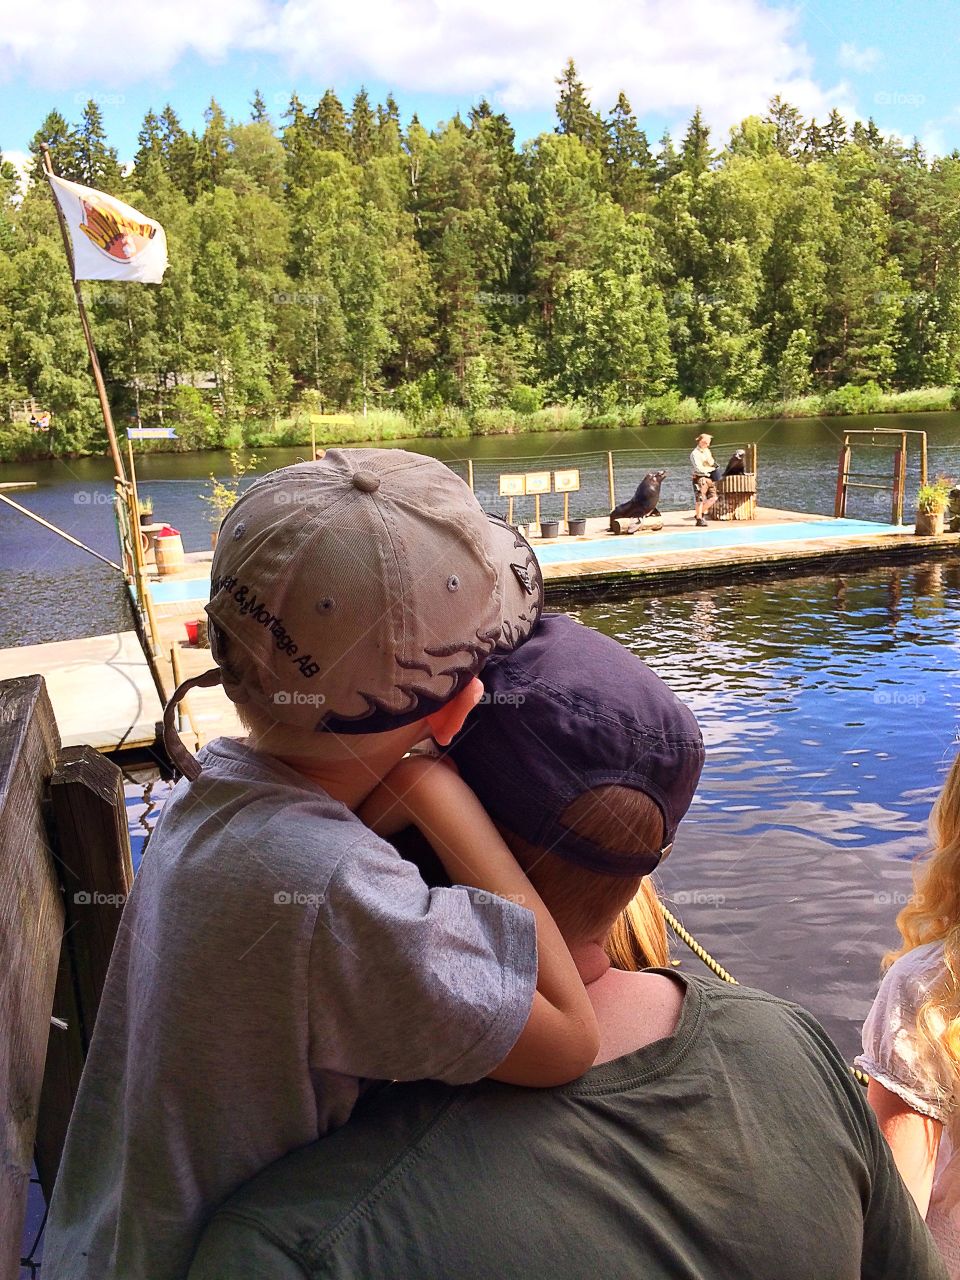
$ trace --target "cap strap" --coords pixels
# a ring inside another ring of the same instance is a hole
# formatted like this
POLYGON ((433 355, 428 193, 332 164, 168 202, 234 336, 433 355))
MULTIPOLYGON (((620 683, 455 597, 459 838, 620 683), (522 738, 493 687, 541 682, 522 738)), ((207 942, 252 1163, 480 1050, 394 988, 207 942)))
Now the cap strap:
POLYGON ((175 714, 177 706, 191 689, 198 687, 214 687, 222 682, 222 672, 218 666, 199 675, 185 680, 177 687, 165 706, 163 716, 163 740, 167 754, 177 770, 191 781, 195 780, 202 772, 202 768, 193 754, 187 750, 180 737, 175 724, 175 714))

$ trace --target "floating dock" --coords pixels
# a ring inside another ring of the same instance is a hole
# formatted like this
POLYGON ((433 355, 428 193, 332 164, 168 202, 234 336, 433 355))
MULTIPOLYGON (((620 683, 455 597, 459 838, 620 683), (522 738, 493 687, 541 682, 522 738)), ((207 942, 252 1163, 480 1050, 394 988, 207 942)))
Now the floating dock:
MULTIPOLYGON (((569 606, 599 599, 685 590, 770 574, 824 573, 953 556, 960 553, 960 538, 957 534, 918 538, 911 527, 757 507, 755 520, 710 521, 706 528, 695 527, 690 511, 667 512, 632 533, 610 534, 607 518, 589 519, 583 537, 530 538, 542 566, 548 603, 569 606)), ((161 578, 151 565, 144 585, 150 597, 156 651, 150 664, 137 630, 0 651, 0 678, 31 674, 44 675, 65 745, 90 744, 104 752, 120 752, 156 746, 163 703, 179 682, 212 666, 210 650, 189 642, 186 625, 205 616, 212 552, 188 553, 182 568, 161 578)), ((234 706, 219 688, 192 690, 183 703, 179 729, 192 751, 218 735, 243 734, 234 706)))

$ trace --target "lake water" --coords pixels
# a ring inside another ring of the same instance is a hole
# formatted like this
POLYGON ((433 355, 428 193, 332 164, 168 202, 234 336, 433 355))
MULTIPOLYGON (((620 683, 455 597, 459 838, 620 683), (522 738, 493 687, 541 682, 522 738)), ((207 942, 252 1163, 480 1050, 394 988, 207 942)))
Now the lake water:
MULTIPOLYGON (((657 427, 644 429, 445 441, 415 441, 410 447, 444 460, 465 475, 467 457, 473 460, 477 492, 486 509, 506 512, 506 502, 497 495, 499 473, 580 465, 582 490, 571 496, 571 515, 601 514, 609 510, 605 451, 617 450, 617 498, 628 498, 646 470, 667 468, 661 506, 671 509, 690 506, 688 457, 696 427, 657 427)), ((0 505, 0 628, 0 648, 126 629, 132 625, 120 575, 8 508, 0 505)), ((715 457, 723 463, 735 447, 754 440, 758 443, 760 503, 832 515, 839 444, 845 430, 877 427, 926 430, 930 444, 930 471, 960 475, 960 414, 922 414, 904 416, 718 424, 713 427, 715 457)), ((0 466, 0 481, 35 480, 38 488, 9 495, 113 560, 118 556, 111 504, 111 466, 104 458, 0 466)), ((146 454, 137 461, 141 495, 153 497, 156 515, 180 529, 188 551, 208 547, 212 526, 199 496, 211 471, 225 477, 230 466, 227 454, 146 454)), ((890 520, 890 494, 864 490, 852 493, 848 515, 883 521, 890 520)), ((892 456, 886 449, 866 447, 855 455, 855 467, 880 479, 891 470, 892 456)), ((265 451, 262 471, 302 458, 303 449, 265 451)), ((919 451, 911 446, 907 517, 911 514, 919 471, 919 451)), ((543 514, 559 514, 563 500, 556 495, 543 500, 543 514)), ((515 519, 532 517, 532 498, 516 502, 515 519)))
MULTIPOLYGON (((877 986, 880 956, 896 939, 894 917, 909 893, 912 861, 924 852, 926 817, 955 752, 960 713, 960 559, 947 563, 739 586, 581 608, 575 616, 626 644, 654 668, 697 713, 707 746, 707 762, 698 794, 659 878, 664 896, 694 935, 741 981, 798 1001, 820 1018, 850 1061, 858 1050, 859 1028, 877 986)), ((137 859, 169 787, 140 776, 128 784, 129 814, 137 859)), ((701 964, 678 942, 674 951, 687 969, 701 964)))

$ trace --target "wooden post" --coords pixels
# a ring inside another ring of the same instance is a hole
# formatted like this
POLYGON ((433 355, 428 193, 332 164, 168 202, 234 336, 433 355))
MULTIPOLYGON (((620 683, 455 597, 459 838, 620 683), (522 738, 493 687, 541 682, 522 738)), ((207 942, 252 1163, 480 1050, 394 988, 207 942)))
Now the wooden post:
POLYGON ((569 534, 569 492, 565 491, 563 497, 563 519, 569 534))
POLYGON ((848 437, 846 437, 840 451, 835 502, 835 518, 841 518, 845 516, 846 509, 847 487, 851 451, 848 437))
POLYGON ((617 505, 615 487, 614 465, 613 452, 609 450, 607 455, 608 471, 608 477, 610 508, 611 512, 617 505))
POLYGON ((472 493, 475 492, 474 485, 474 467, 472 459, 467 459, 467 482, 472 493))
POLYGON ((0 1278, 12 1280, 19 1274, 20 1243, 38 1119, 38 1113, 63 928, 63 906, 42 810, 43 790, 54 766, 60 738, 42 677, 30 676, 0 681, 0 965, 0 1143, 4 1155, 0 1165, 0 1278))
POLYGON ((316 427, 311 415, 310 423, 311 435, 311 458, 313 461, 317 461, 316 436, 316 427))
POLYGON ((895 450, 894 455, 892 495, 892 504, 891 523, 902 526, 903 516, 905 469, 904 465, 905 453, 901 446, 895 450))
MULTIPOLYGON (((75 278, 75 265, 69 231, 56 193, 51 182, 50 190, 57 214, 82 329, 86 343, 104 423, 106 428, 115 471, 122 481, 126 478, 106 389, 79 283, 75 278)), ((41 143, 42 160, 48 179, 54 176, 48 145, 41 143)))
POLYGON ((513 496, 508 496, 508 505, 507 522, 509 525, 513 525, 513 520, 514 510, 513 506, 514 502, 513 496))
POLYGON ((921 454, 920 481, 921 485, 926 485, 928 481, 928 466, 927 443, 927 436, 926 431, 920 431, 921 441, 921 454))
POLYGON ((538 537, 540 534, 540 524, 541 520, 540 511, 540 495, 538 492, 535 496, 535 522, 538 532, 538 537))
POLYGON ((63 939, 54 1015, 67 1023, 67 1031, 52 1030, 44 1078, 36 1151, 37 1171, 48 1202, 55 1181, 84 1058, 88 1050, 123 907, 134 882, 122 774, 112 762, 88 745, 61 750, 50 783, 50 804, 54 830, 54 857, 62 886, 66 928, 63 939))

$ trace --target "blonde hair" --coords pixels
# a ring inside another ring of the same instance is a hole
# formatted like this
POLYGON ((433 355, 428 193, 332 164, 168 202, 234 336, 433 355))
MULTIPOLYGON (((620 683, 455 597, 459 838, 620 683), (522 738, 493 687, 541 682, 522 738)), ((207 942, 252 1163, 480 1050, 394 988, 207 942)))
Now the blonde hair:
MULTIPOLYGON (((503 837, 546 904, 568 943, 591 941, 606 932, 608 953, 617 967, 632 969, 667 963, 666 932, 652 884, 642 876, 611 875, 588 870, 553 853, 535 847, 506 829, 503 837)), ((640 790, 617 785, 605 785, 584 792, 568 805, 561 818, 566 827, 604 848, 623 851, 626 856, 656 852, 663 846, 664 820, 656 803, 640 790)))
POLYGON ((660 908, 658 895, 651 877, 645 877, 637 893, 616 919, 605 943, 605 949, 614 968, 629 971, 636 971, 649 967, 666 967, 669 963, 669 945, 665 920, 660 908))
POLYGON ((946 970, 945 980, 932 990, 918 1011, 916 1027, 923 1040, 960 1076, 960 756, 956 756, 930 817, 929 830, 933 848, 928 858, 915 873, 914 893, 898 915, 896 922, 904 944, 884 957, 883 968, 888 968, 897 958, 918 947, 933 942, 941 942, 946 970))

